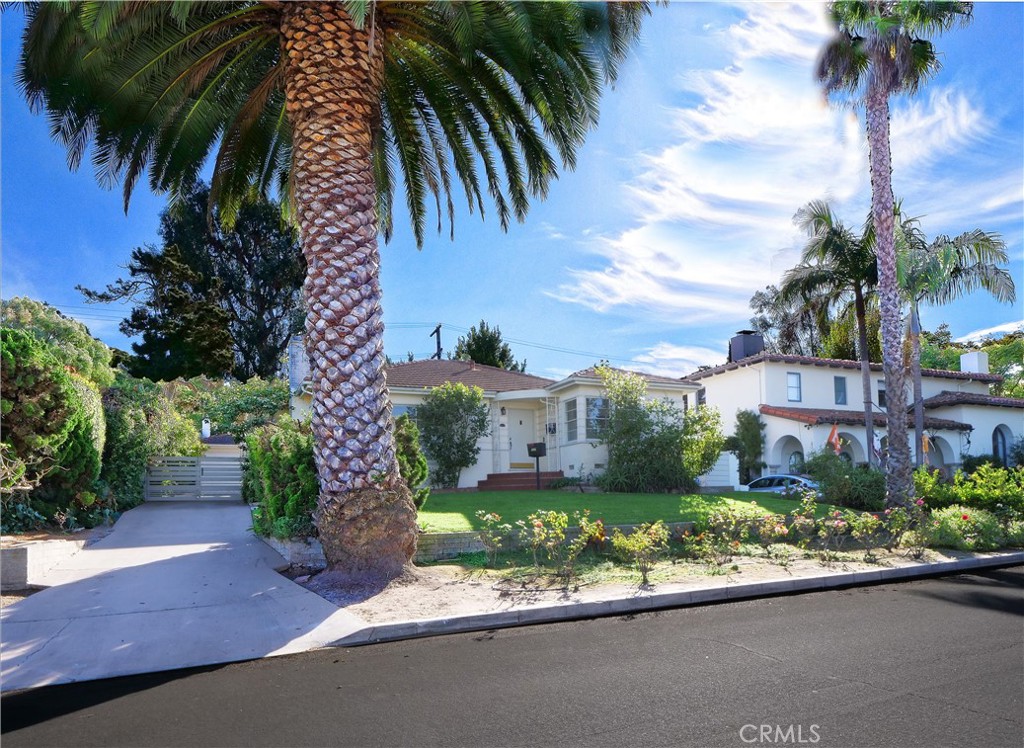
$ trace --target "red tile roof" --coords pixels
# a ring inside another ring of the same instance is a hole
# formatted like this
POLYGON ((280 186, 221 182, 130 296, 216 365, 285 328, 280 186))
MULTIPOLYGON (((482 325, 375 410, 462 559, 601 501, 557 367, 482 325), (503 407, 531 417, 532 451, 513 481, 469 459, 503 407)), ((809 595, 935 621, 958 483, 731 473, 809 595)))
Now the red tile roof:
POLYGON ((553 383, 553 380, 466 361, 430 359, 396 364, 386 369, 388 387, 429 388, 439 386, 447 382, 458 382, 468 385, 477 386, 487 391, 501 392, 544 388, 553 383))
POLYGON ((925 408, 935 408, 962 405, 978 405, 1024 409, 1024 399, 1004 397, 983 394, 963 392, 944 391, 937 395, 926 399, 922 402, 925 408))
MULTIPOLYGON (((732 370, 764 362, 806 365, 829 368, 860 370, 860 362, 847 360, 818 358, 806 356, 775 354, 763 352, 756 355, 708 369, 696 371, 686 376, 686 380, 697 380, 732 370)), ((998 383, 1004 381, 1002 376, 989 373, 965 372, 931 369, 922 369, 922 375, 926 377, 976 381, 990 383, 998 383)), ((871 371, 882 372, 882 365, 878 363, 870 363, 871 371)))
MULTIPOLYGON (((857 426, 864 426, 864 416, 861 411, 803 408, 774 406, 761 404, 759 408, 761 415, 774 416, 813 425, 839 424, 857 426)), ((974 427, 956 421, 925 416, 925 425, 926 429, 969 431, 974 427)), ((886 427, 886 415, 882 413, 873 413, 873 419, 875 427, 886 427)), ((908 427, 913 427, 913 415, 907 414, 908 427)))

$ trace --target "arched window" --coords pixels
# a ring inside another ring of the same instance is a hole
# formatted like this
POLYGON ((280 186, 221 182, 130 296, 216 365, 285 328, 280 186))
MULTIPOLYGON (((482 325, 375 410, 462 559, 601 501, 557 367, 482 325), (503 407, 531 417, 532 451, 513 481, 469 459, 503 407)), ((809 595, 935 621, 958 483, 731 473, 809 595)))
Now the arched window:
POLYGON ((794 451, 790 456, 788 461, 789 471, 792 474, 801 474, 804 470, 804 454, 800 451, 794 451))
POLYGON ((1008 452, 1006 435, 1001 427, 997 427, 993 432, 992 437, 992 454, 1001 465, 1008 466, 1008 452))

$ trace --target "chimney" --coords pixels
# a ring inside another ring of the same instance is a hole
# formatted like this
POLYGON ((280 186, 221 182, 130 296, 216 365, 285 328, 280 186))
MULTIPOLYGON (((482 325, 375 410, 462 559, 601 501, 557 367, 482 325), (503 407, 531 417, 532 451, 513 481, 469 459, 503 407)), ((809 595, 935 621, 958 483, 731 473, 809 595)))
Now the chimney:
POLYGON ((751 330, 741 330, 730 340, 729 349, 729 361, 733 362, 759 354, 764 351, 764 343, 763 336, 755 331, 751 330))
POLYGON ((978 373, 985 374, 989 373, 989 364, 988 353, 983 351, 973 351, 962 354, 960 358, 960 372, 978 373))

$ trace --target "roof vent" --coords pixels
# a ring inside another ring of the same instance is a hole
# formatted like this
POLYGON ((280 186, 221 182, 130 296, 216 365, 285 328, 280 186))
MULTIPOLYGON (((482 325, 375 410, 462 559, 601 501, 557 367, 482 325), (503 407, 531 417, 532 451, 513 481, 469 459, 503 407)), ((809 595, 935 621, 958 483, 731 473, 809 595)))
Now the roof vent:
POLYGON ((730 340, 729 349, 729 362, 738 361, 742 359, 757 355, 764 351, 764 340, 761 334, 752 330, 741 330, 730 340))

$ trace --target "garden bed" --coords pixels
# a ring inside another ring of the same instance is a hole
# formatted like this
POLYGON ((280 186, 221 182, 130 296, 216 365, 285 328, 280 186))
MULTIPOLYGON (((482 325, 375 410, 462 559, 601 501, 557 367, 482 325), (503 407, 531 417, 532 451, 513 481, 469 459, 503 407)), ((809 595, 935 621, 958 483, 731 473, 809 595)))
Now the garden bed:
POLYGON ((433 619, 578 603, 589 603, 619 599, 643 598, 672 592, 727 590, 755 583, 764 583, 763 592, 818 588, 815 579, 853 582, 855 572, 867 572, 869 577, 881 582, 883 569, 911 569, 925 572, 930 566, 980 555, 948 550, 929 550, 920 561, 901 553, 884 553, 872 564, 851 556, 826 565, 810 555, 792 558, 784 567, 764 557, 738 557, 730 564, 713 568, 701 563, 661 563, 652 574, 650 586, 639 586, 640 574, 627 568, 586 571, 577 581, 567 585, 549 575, 533 575, 526 569, 487 569, 465 563, 449 563, 422 567, 382 588, 353 589, 340 583, 327 572, 313 576, 302 585, 370 623, 433 619))

